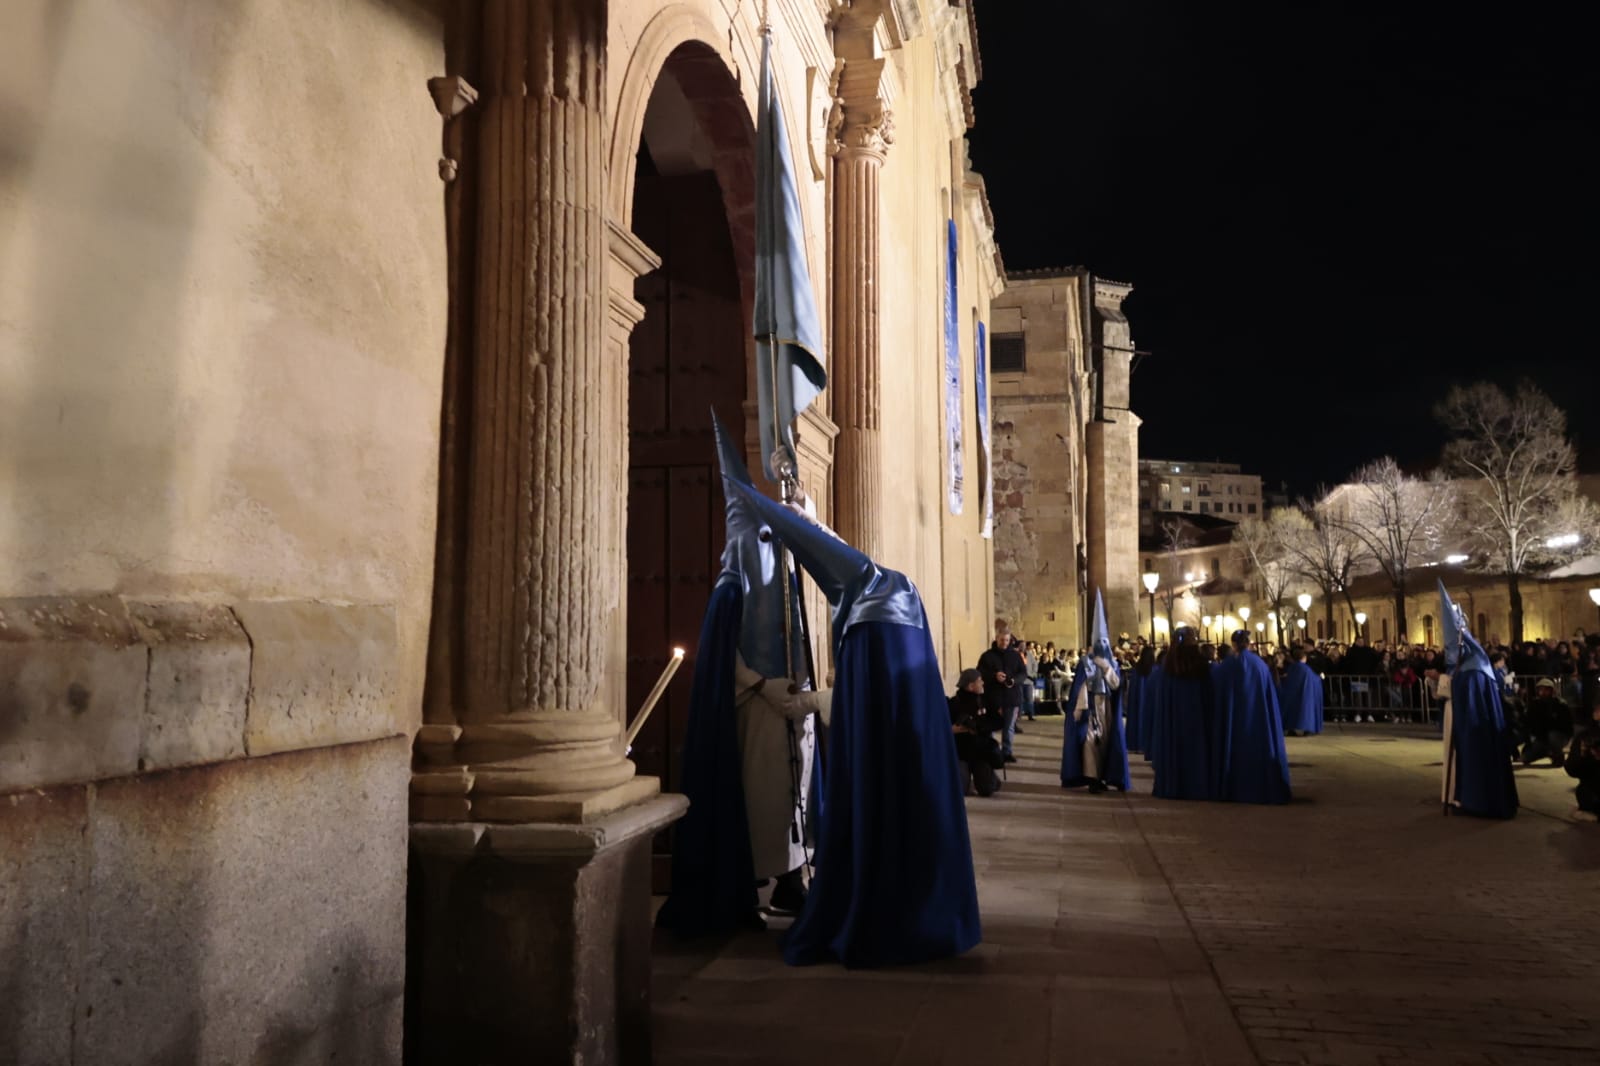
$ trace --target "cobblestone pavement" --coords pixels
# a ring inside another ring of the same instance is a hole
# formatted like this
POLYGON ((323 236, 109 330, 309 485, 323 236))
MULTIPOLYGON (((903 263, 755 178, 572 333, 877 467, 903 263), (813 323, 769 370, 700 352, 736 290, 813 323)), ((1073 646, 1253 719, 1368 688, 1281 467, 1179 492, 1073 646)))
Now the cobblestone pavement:
POLYGON ((1056 780, 1061 721, 1041 719, 1018 738, 1019 762, 999 796, 968 801, 986 940, 968 956, 936 965, 870 972, 785 967, 776 954, 776 931, 693 947, 658 939, 654 1008, 657 1063, 803 1063, 814 1066, 956 1063, 1053 1064, 1299 1063, 1424 1065, 1600 1064, 1600 951, 1593 914, 1600 905, 1600 826, 1570 823, 1570 779, 1552 769, 1517 771, 1525 810, 1509 824, 1440 816, 1437 739, 1382 725, 1333 727, 1325 736, 1289 741, 1297 801, 1284 809, 1152 800, 1148 767, 1135 755, 1135 792, 1127 797, 1061 791, 1056 780))

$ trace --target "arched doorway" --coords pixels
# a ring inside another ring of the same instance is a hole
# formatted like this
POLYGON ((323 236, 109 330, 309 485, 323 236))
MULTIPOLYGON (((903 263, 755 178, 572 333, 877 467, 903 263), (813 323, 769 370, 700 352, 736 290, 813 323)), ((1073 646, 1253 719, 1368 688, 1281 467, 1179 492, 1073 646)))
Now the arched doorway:
MULTIPOLYGON (((753 126, 736 84, 720 58, 706 45, 688 42, 670 53, 651 92, 639 141, 632 201, 632 231, 661 258, 662 267, 639 280, 635 293, 645 312, 630 338, 629 410, 627 706, 631 715, 647 695, 671 647, 686 648, 686 660, 632 748, 639 773, 659 776, 667 790, 680 789, 678 754, 684 737, 699 628, 720 564, 724 536, 723 501, 710 414, 712 407, 737 436, 742 434, 750 352, 749 297, 753 280, 753 126)), ((664 833, 656 845, 656 887, 667 886, 669 841, 664 833)))

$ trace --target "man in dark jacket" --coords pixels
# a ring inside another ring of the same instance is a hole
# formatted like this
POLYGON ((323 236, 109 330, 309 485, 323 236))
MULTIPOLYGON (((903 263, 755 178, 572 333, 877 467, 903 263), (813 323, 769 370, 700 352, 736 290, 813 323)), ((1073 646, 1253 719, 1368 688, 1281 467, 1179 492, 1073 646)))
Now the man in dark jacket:
POLYGON ((950 714, 958 758, 962 763, 971 789, 982 797, 990 796, 1001 787, 996 772, 1004 763, 993 733, 1001 726, 1001 720, 987 711, 984 706, 985 685, 980 671, 970 668, 961 672, 956 691, 949 699, 950 714))
POLYGON ((1001 747, 1004 761, 1008 763, 1016 761, 1013 751, 1013 739, 1022 703, 1021 685, 1025 683, 1025 663, 1013 644, 1012 635, 1008 628, 998 630, 992 646, 980 658, 977 665, 983 680, 985 706, 1004 721, 1004 729, 1001 747))
POLYGON ((1562 767, 1566 745, 1571 738, 1573 730, 1573 716, 1568 706, 1556 697, 1554 681, 1549 678, 1540 678, 1535 687, 1535 698, 1528 703, 1524 716, 1526 736, 1521 755, 1523 764, 1527 765, 1538 759, 1549 757, 1554 767, 1562 767))
POLYGON ((1600 708, 1591 712, 1591 720, 1586 729, 1580 730, 1573 740, 1565 765, 1566 772, 1579 781, 1575 793, 1578 809, 1576 814, 1581 820, 1596 821, 1600 816, 1600 708))

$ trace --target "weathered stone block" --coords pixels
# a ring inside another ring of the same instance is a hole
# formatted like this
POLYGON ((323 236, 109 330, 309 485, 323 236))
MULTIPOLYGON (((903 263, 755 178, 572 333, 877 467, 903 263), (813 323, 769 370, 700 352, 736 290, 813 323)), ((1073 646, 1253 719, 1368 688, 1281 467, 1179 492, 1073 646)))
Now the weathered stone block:
POLYGON ((90 781, 136 771, 139 754, 139 730, 144 702, 148 655, 121 601, 111 597, 94 598, 19 599, 0 601, 0 793, 58 784, 90 781))
POLYGON ((158 770, 241 757, 245 754, 244 742, 251 664, 250 641, 232 612, 223 606, 166 603, 129 605, 129 611, 149 648, 148 688, 140 732, 139 769, 158 770))
POLYGON ((0 796, 0 1064, 51 1064, 72 1062, 73 993, 80 967, 87 872, 87 808, 85 787, 66 787, 47 792, 0 796))
POLYGON ((371 743, 317 749, 126 778, 97 787, 89 834, 92 863, 84 921, 87 940, 78 981, 76 1062, 88 1066, 164 1062, 249 1063, 273 1066, 319 1062, 392 1064, 398 1061, 403 983, 408 742, 394 738, 371 743))
POLYGON ((414 826, 407 982, 412 1023, 407 1034, 408 1061, 589 1063, 610 1066, 650 1062, 650 842, 654 832, 683 813, 682 797, 662 796, 581 826, 414 826))
POLYGON ((244 603, 233 609, 253 645, 249 705, 245 734, 248 753, 255 755, 391 736, 403 731, 402 712, 396 705, 397 631, 392 607, 362 605, 334 605, 308 601, 244 603))

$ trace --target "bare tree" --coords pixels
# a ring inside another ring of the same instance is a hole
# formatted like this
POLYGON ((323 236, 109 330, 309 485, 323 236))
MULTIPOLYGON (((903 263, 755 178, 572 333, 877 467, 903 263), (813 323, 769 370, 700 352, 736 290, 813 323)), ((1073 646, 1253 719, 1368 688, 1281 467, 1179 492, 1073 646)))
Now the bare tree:
POLYGON ((1177 589, 1177 576, 1180 572, 1182 552, 1193 545, 1194 539, 1187 523, 1175 516, 1162 520, 1160 527, 1165 548, 1167 579, 1163 594, 1166 606, 1169 629, 1174 632, 1177 628, 1174 613, 1177 589))
POLYGON ((1284 540, 1284 547, 1297 573, 1322 591, 1327 633, 1331 637, 1334 631, 1334 598, 1337 593, 1342 595, 1352 616, 1356 612, 1349 585, 1356 570, 1368 554, 1362 542, 1336 521, 1324 502, 1315 503, 1302 499, 1295 506, 1307 522, 1284 540))
POLYGON ((1355 538, 1391 583, 1398 638, 1407 639, 1406 596, 1410 571, 1437 553, 1454 517, 1454 488, 1436 473, 1424 479, 1406 475, 1392 458, 1385 457, 1360 468, 1351 482, 1325 499, 1328 517, 1355 538))
POLYGON ((1233 546, 1248 565, 1265 601, 1272 605, 1278 643, 1283 645, 1287 621, 1287 598, 1293 582, 1297 575, 1286 542, 1300 535, 1302 525, 1308 524, 1303 516, 1292 510, 1279 509, 1264 517, 1249 517, 1239 523, 1233 533, 1233 546))
POLYGON ((1512 396, 1489 382, 1452 388, 1436 409, 1437 418, 1454 435, 1444 452, 1446 470, 1464 480, 1458 508, 1476 566, 1506 577, 1510 603, 1510 628, 1513 644, 1524 640, 1524 615, 1520 581, 1531 569, 1575 557, 1600 535, 1600 509, 1577 490, 1575 449, 1567 437, 1566 414, 1539 388, 1524 382, 1512 396))

